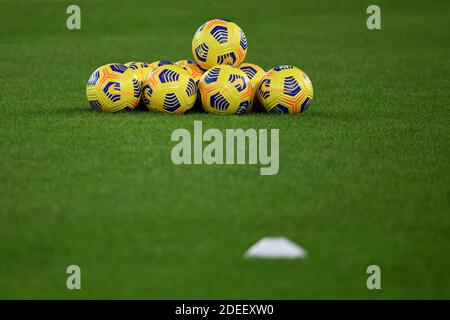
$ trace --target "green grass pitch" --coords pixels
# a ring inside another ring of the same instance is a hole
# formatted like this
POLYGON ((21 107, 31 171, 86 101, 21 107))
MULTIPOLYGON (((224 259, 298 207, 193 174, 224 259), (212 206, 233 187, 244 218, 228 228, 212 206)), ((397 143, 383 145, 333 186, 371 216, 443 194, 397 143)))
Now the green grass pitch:
POLYGON ((0 298, 369 298, 450 298, 449 166, 450 8, 448 1, 377 1, 382 13, 382 30, 366 29, 366 9, 373 1, 240 1, 76 1, 81 8, 82 31, 68 31, 66 25, 68 1, 21 1, 0 1, 0 102, 0 298), (266 69, 282 64, 293 64, 306 71, 314 83, 315 96, 311 109, 302 116, 272 116, 261 114, 226 117, 198 114, 175 116, 147 113, 100 114, 92 112, 85 98, 85 85, 92 71, 102 64, 114 62, 191 59, 191 38, 201 23, 214 17, 235 21, 247 34, 249 49, 246 61, 259 64, 266 69), (192 129, 194 120, 203 120, 203 128, 280 128, 280 172, 274 176, 259 176, 259 166, 174 166, 170 159, 170 133, 178 127, 192 129), (291 261, 244 260, 244 251, 263 236, 283 235, 302 245, 310 253, 306 259, 291 261), (66 266, 77 263, 82 269, 82 291, 66 289, 66 266), (369 291, 366 287, 366 268, 373 263, 382 268, 382 290, 369 291))

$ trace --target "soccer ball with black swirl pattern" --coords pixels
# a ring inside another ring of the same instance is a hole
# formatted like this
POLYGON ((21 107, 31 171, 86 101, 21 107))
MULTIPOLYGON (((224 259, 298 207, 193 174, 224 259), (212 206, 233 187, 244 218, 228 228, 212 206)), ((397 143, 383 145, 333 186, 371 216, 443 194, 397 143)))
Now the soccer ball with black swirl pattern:
POLYGON ((192 108, 195 102, 197 94, 197 88, 195 80, 190 76, 186 70, 179 66, 171 64, 167 64, 156 68, 151 72, 143 83, 142 90, 144 105, 151 111, 159 111, 169 113, 183 113, 192 108))
POLYGON ((115 63, 105 65, 100 67, 93 72, 88 81, 86 89, 87 100, 94 111, 115 112, 125 110, 132 110, 136 108, 140 100, 141 94, 141 89, 139 80, 135 71, 122 64, 115 63))
POLYGON ((192 51, 195 60, 200 67, 207 70, 217 65, 224 65, 239 66, 245 59, 247 51, 247 42, 245 34, 239 26, 232 22, 218 19, 214 19, 203 24, 196 32, 193 38, 192 45, 192 51))
POLYGON ((313 86, 307 74, 298 68, 293 66, 287 66, 283 65, 274 68, 268 71, 261 81, 257 94, 260 102, 264 106, 265 110, 271 113, 301 113, 307 110, 312 102, 313 96, 313 86))

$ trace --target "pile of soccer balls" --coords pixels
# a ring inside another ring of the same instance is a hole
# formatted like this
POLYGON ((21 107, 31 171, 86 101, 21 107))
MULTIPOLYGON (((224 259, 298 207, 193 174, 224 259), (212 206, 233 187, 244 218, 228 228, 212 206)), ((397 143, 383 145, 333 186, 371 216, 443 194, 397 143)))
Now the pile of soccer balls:
POLYGON ((192 43, 192 50, 195 61, 183 60, 173 63, 169 61, 157 61, 152 63, 138 62, 131 62, 124 64, 108 64, 96 69, 88 80, 86 92, 89 103, 94 110, 110 112, 125 110, 135 110, 141 102, 148 110, 172 113, 183 113, 193 108, 197 100, 206 112, 220 114, 236 114, 256 110, 277 113, 300 113, 306 110, 313 100, 313 86, 305 72, 293 66, 278 66, 266 72, 259 66, 249 63, 243 63, 247 52, 247 42, 244 32, 234 23, 217 19, 206 22, 196 31, 192 43))

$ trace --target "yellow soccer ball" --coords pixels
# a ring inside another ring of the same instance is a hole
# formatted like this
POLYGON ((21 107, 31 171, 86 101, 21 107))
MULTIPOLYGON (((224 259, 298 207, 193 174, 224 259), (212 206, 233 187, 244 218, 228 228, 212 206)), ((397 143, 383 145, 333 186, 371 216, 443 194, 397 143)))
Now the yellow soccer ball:
POLYGON ((249 63, 244 63, 239 66, 239 69, 243 71, 248 77, 250 80, 252 88, 252 96, 250 105, 247 111, 252 111, 254 106, 258 105, 258 99, 255 99, 256 97, 257 90, 266 72, 262 68, 255 64, 249 63))
POLYGON ((307 74, 298 68, 293 66, 278 66, 268 71, 261 81, 258 91, 258 97, 265 110, 272 113, 300 113, 306 111, 312 102, 313 96, 313 86, 307 74))
POLYGON ((132 61, 127 63, 124 65, 135 71, 137 75, 140 82, 141 83, 145 80, 148 75, 154 68, 149 64, 145 62, 138 62, 132 61))
POLYGON ((174 63, 177 65, 181 67, 186 70, 189 74, 196 82, 197 83, 203 75, 205 71, 198 66, 195 61, 191 60, 181 60, 174 63))
POLYGON ((234 67, 226 65, 221 65, 212 68, 205 73, 199 82, 198 88, 202 104, 204 110, 210 113, 223 114, 238 114, 244 112, 249 107, 252 95, 252 89, 250 81, 243 71, 234 67))
POLYGON ((97 111, 114 112, 125 110, 132 110, 136 108, 140 100, 141 92, 140 83, 135 71, 122 64, 115 63, 113 64, 108 64, 100 67, 93 72, 88 81, 86 89, 86 93, 87 99, 92 108, 97 111))
POLYGON ((245 59, 247 51, 247 42, 245 34, 239 26, 232 22, 216 19, 204 23, 196 32, 193 38, 192 45, 192 50, 195 60, 200 67, 207 70, 217 65, 226 65, 239 66, 245 59))
POLYGON ((142 90, 144 105, 151 111, 158 111, 170 113, 183 113, 192 108, 195 102, 197 94, 196 84, 193 78, 189 76, 188 72, 179 66, 171 64, 172 65, 164 65, 157 68, 150 73, 143 84, 142 90))

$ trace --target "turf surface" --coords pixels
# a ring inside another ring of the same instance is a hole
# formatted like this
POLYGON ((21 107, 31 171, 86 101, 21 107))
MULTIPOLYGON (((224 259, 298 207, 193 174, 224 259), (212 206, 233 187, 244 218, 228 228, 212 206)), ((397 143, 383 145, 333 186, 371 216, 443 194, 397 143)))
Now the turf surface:
POLYGON ((450 8, 448 1, 377 1, 382 10, 382 31, 369 31, 366 27, 366 8, 372 1, 225 1, 77 1, 82 11, 82 31, 68 31, 65 26, 67 1, 0 1, 0 37, 1 97, 0 120, 0 298, 450 298, 449 166, 450 8), (85 83, 97 66, 111 62, 177 60, 191 57, 190 45, 193 33, 206 20, 218 17, 234 20, 245 30, 250 45, 247 61, 257 63, 267 69, 278 64, 294 64, 306 71, 313 81, 316 97, 308 114, 287 117, 262 115, 223 117, 200 114, 172 116, 149 113, 98 114, 91 111, 85 99, 85 83), (193 120, 202 120, 204 128, 280 128, 280 170, 278 176, 259 176, 259 166, 174 166, 170 160, 170 133, 177 128, 193 128, 193 120), (309 253, 308 259, 296 261, 247 261, 242 253, 259 238, 269 235, 284 235, 302 245, 309 253), (382 291, 367 291, 365 270, 370 263, 382 266, 382 291), (72 263, 82 267, 82 291, 67 291, 65 268, 72 263))

